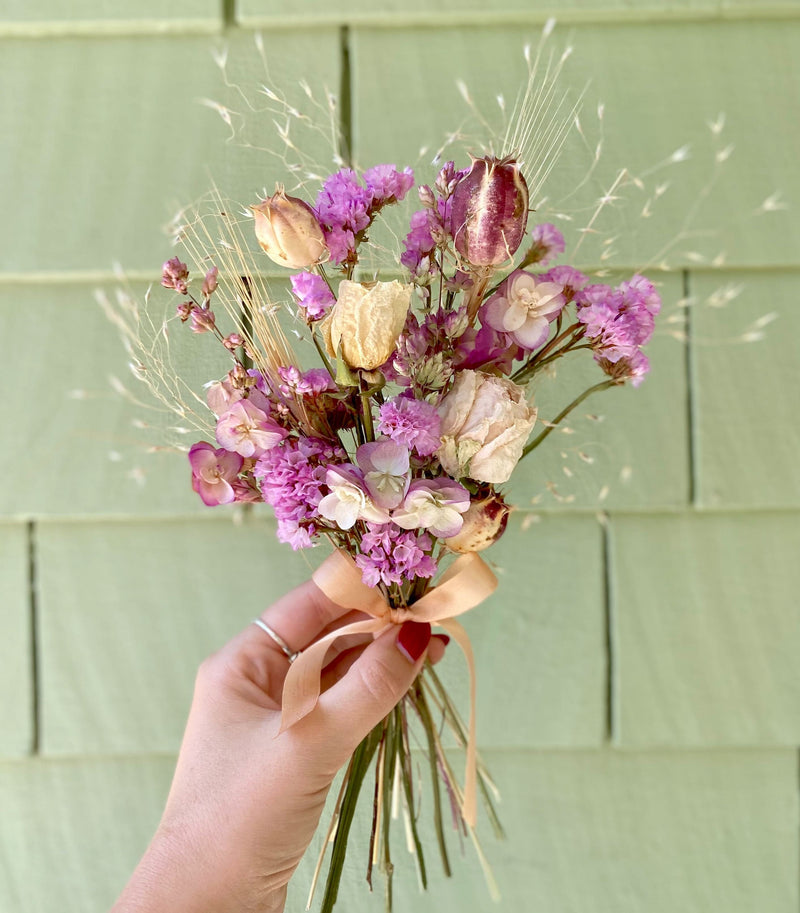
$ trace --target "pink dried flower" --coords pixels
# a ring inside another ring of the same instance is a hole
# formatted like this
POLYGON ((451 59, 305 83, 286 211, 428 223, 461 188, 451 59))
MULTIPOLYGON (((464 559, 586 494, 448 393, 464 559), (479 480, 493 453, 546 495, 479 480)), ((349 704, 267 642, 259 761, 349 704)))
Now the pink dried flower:
POLYGON ((254 405, 250 399, 238 401, 219 418, 216 429, 217 442, 227 450, 238 453, 244 457, 258 457, 276 445, 287 436, 287 431, 268 417, 266 413, 254 405))
POLYGON ((358 519, 376 523, 386 523, 389 518, 388 512, 374 504, 368 494, 364 481, 363 475, 358 468, 350 464, 344 464, 327 470, 325 480, 330 492, 322 499, 317 507, 320 515, 332 521, 342 530, 351 529, 358 519))
POLYGON ((200 334, 214 330, 215 326, 215 314, 207 307, 201 307, 195 306, 191 312, 191 328, 193 332, 200 334))
POLYGON ((417 480, 411 483, 401 507, 392 512, 392 521, 404 529, 415 529, 420 528, 428 530, 435 536, 445 538, 456 535, 460 531, 463 521, 462 515, 468 510, 470 499, 469 493, 463 486, 451 479, 445 477, 431 480, 417 480))
POLYGON ((551 282, 562 286, 564 295, 567 300, 571 300, 575 298, 576 294, 587 285, 589 281, 588 277, 578 270, 573 267, 566 265, 554 266, 549 270, 539 275, 539 280, 543 282, 551 282))
POLYGON ((554 283, 540 281, 530 273, 520 270, 512 273, 497 292, 481 308, 481 320, 499 332, 508 334, 511 340, 525 350, 533 351, 545 342, 549 334, 551 322, 556 319, 566 303, 562 287, 554 283))
POLYGON ((223 449, 215 449, 212 444, 205 442, 198 442, 191 447, 188 456, 192 472, 192 487, 208 507, 231 503, 237 498, 234 487, 243 464, 242 456, 223 449))
POLYGON ((384 509, 396 508, 402 502, 410 483, 410 475, 409 452, 407 448, 390 440, 365 443, 357 448, 357 462, 364 475, 364 483, 369 494, 376 505, 384 509))
POLYGON ((228 351, 233 351, 243 345, 244 340, 240 334, 236 333, 231 333, 223 340, 223 344, 228 351))
POLYGON ((537 263, 543 266, 547 265, 551 260, 565 251, 565 243, 563 235, 553 223, 539 223, 531 233, 533 244, 526 256, 526 263, 537 263))
POLYGON ((368 531, 361 537, 361 553, 355 556, 355 562, 361 570, 364 583, 369 586, 400 584, 415 578, 431 578, 437 573, 437 565, 427 553, 432 547, 432 539, 426 534, 419 534, 414 531, 406 531, 391 523, 379 524, 367 523, 368 531))
POLYGON ((184 323, 189 319, 195 306, 192 301, 183 301, 176 306, 176 316, 184 323))
POLYGON ((186 294, 188 287, 189 270, 187 266, 176 256, 167 261, 163 264, 162 271, 161 285, 166 288, 174 289, 182 294, 186 294))
POLYGON ((426 401, 416 399, 410 396, 399 396, 385 402, 380 408, 378 430, 383 434, 387 435, 394 441, 416 451, 421 456, 430 456, 439 448, 441 441, 439 436, 441 420, 435 407, 426 401))
POLYGON ((201 291, 205 299, 209 299, 218 286, 218 269, 216 266, 212 266, 206 274, 204 278, 201 291))

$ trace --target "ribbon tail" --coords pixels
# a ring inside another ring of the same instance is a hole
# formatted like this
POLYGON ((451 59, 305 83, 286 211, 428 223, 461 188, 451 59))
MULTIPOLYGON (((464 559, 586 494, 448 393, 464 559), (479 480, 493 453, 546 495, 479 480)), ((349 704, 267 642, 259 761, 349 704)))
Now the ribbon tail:
POLYGON ((453 618, 440 619, 437 623, 451 635, 463 652, 468 666, 469 678, 470 711, 469 716, 462 812, 465 820, 470 827, 475 828, 477 821, 477 755, 476 732, 476 670, 473 650, 468 634, 461 624, 453 618))
POLYGON ((309 645, 296 659, 291 665, 284 682, 282 697, 282 718, 279 734, 285 731, 313 710, 319 698, 321 685, 321 676, 325 657, 330 646, 337 638, 354 634, 378 632, 389 624, 385 619, 371 618, 343 626, 309 645))

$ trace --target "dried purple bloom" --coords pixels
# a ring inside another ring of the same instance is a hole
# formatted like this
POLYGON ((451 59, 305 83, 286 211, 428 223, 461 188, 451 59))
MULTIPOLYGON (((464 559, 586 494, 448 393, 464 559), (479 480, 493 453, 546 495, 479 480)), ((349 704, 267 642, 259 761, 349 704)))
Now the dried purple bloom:
POLYGON ((273 507, 278 524, 278 536, 281 542, 288 542, 295 549, 312 546, 319 518, 318 506, 327 491, 325 483, 326 467, 332 464, 344 462, 347 458, 345 451, 339 446, 317 438, 290 439, 263 454, 256 463, 253 474, 260 482, 264 501, 273 507))
POLYGON ((522 242, 528 218, 528 191, 526 183, 514 158, 499 159, 490 156, 474 159, 469 171, 457 184, 452 195, 451 223, 455 247, 462 257, 473 266, 495 266, 510 259, 522 242))
POLYGON ((380 408, 378 429, 381 433, 389 436, 395 442, 415 451, 419 456, 431 456, 441 445, 439 432, 441 422, 437 409, 425 400, 418 400, 410 396, 401 396, 386 401, 380 408))
POLYGON ((194 302, 187 300, 178 304, 176 308, 176 316, 184 323, 189 319, 194 308, 194 302))
POLYGON ((364 172, 363 177, 365 183, 372 196, 370 208, 374 210, 385 205, 401 201, 412 187, 414 182, 413 170, 407 167, 403 172, 399 172, 393 164, 380 164, 364 172))
POLYGON ((163 264, 162 271, 161 285, 166 288, 174 289, 182 294, 186 294, 188 287, 189 270, 187 266, 176 256, 167 261, 163 264))
POLYGON ((563 235, 553 223, 539 223, 531 232, 533 244, 526 256, 526 263, 537 263, 543 266, 547 265, 552 259, 565 251, 565 243, 563 235))
MULTIPOLYGON (((309 272, 304 272, 290 276, 293 293, 297 301, 303 318, 307 320, 317 320, 325 316, 335 302, 335 298, 324 279, 320 276, 309 272)), ((334 243, 334 249, 339 252, 334 243)))
POLYGON ((573 267, 566 265, 561 265, 553 267, 547 271, 539 275, 539 279, 544 282, 552 282, 562 286, 565 298, 569 301, 575 298, 578 292, 586 286, 589 282, 588 277, 578 270, 573 267))
POLYGON ((367 523, 368 530, 362 537, 360 554, 355 556, 355 562, 362 572, 362 579, 367 586, 375 587, 382 583, 386 585, 400 584, 415 578, 431 578, 436 574, 437 565, 427 553, 432 547, 432 539, 426 534, 419 534, 414 531, 406 531, 391 523, 379 524, 367 523))

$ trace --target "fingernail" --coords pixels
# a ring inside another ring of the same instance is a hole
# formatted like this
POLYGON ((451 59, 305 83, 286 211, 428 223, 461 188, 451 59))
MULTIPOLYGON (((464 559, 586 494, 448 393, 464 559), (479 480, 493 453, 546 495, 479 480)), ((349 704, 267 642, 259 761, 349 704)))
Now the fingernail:
POLYGON ((449 644, 451 639, 449 635, 445 634, 436 634, 432 635, 442 642, 445 647, 449 644))
POLYGON ((415 664, 425 651, 431 639, 431 627, 429 623, 420 623, 408 621, 401 626, 396 642, 398 650, 403 654, 410 663, 415 664))

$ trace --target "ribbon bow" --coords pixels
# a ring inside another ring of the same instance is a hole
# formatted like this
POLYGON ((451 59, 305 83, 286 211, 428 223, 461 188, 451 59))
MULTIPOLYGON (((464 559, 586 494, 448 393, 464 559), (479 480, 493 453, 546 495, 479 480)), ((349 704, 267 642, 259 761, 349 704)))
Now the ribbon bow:
POLYGON ((372 633, 377 636, 392 625, 398 625, 407 620, 435 624, 447 631, 462 649, 468 666, 470 679, 470 707, 462 813, 468 824, 475 827, 477 812, 477 760, 475 714, 476 688, 474 656, 467 632, 455 618, 485 600, 497 588, 496 576, 476 553, 463 554, 447 569, 438 585, 430 590, 409 608, 391 608, 378 590, 364 584, 359 569, 349 554, 338 549, 327 558, 311 577, 318 587, 337 605, 367 613, 371 618, 344 626, 316 641, 305 649, 290 667, 284 683, 281 731, 285 731, 314 709, 320 695, 320 678, 327 649, 336 638, 353 634, 372 633))

